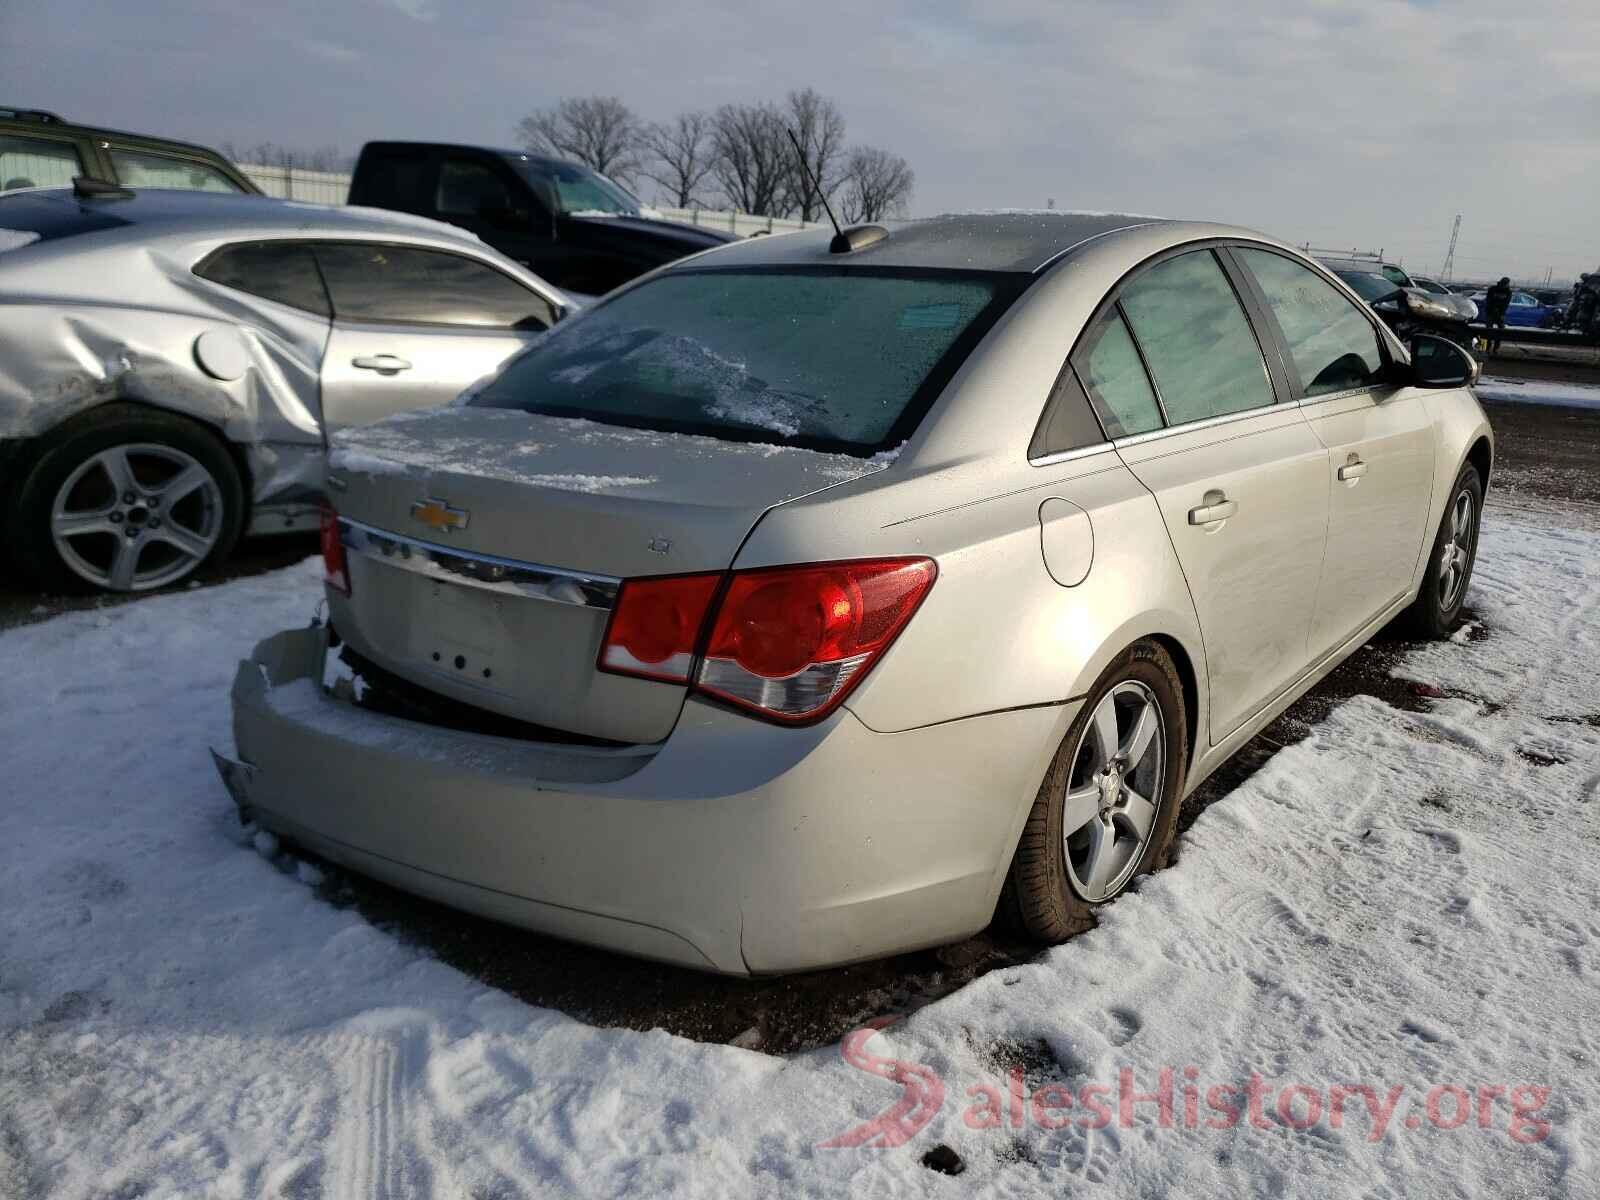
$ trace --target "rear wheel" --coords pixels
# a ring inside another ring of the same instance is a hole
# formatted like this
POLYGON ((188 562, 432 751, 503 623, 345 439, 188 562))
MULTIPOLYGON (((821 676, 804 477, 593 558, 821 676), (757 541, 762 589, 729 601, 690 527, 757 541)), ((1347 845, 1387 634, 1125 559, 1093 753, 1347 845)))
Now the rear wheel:
POLYGON ((1057 942, 1094 925, 1094 909, 1118 896, 1139 875, 1163 865, 1169 858, 1188 750, 1182 688, 1170 656, 1156 643, 1140 642, 1124 653, 1102 674, 1060 746, 1029 814, 1007 881, 1003 902, 1022 931, 1041 941, 1057 942))
POLYGON ((202 566, 225 557, 239 537, 243 512, 243 484, 227 450, 206 430, 182 418, 131 404, 114 404, 98 409, 48 436, 21 484, 10 531, 20 565, 39 585, 60 590, 147 591, 179 582, 202 566))
POLYGON ((1476 467, 1469 464, 1463 467, 1454 484, 1434 542, 1419 594, 1408 611, 1408 622, 1417 633, 1430 638, 1447 638, 1459 625, 1467 589, 1475 559, 1483 496, 1483 486, 1476 467))

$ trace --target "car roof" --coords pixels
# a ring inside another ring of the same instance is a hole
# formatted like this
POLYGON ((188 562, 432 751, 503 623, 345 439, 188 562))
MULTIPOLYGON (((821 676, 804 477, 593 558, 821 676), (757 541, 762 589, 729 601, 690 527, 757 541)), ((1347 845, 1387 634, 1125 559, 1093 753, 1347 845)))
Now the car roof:
POLYGON ((962 269, 989 272, 1035 273, 1083 242, 1117 231, 1154 225, 1178 225, 1164 218, 1118 212, 1012 211, 949 214, 917 220, 883 222, 889 234, 876 243, 843 255, 829 252, 833 232, 826 228, 782 235, 746 238, 687 261, 687 265, 720 267, 806 264, 837 267, 879 267, 913 269, 962 269))
POLYGON ((138 227, 138 236, 169 233, 180 235, 245 232, 252 236, 314 232, 320 235, 396 235, 407 231, 424 232, 436 239, 478 245, 476 236, 456 226, 411 214, 354 206, 330 206, 233 193, 213 193, 189 190, 135 189, 119 197, 82 198, 70 188, 29 189, 0 195, 0 228, 38 229, 47 238, 125 227, 138 227))

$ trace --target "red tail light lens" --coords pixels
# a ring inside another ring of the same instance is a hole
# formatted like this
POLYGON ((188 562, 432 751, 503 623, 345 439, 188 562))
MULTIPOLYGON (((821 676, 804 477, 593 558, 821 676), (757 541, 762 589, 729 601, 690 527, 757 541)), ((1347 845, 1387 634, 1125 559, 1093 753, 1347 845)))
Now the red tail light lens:
POLYGON ((816 721, 838 706, 903 629, 934 582, 937 565, 927 558, 892 558, 696 575, 626 580, 622 584, 603 641, 598 665, 600 670, 677 683, 693 683, 694 688, 781 723, 816 721), (715 617, 701 642, 715 600, 715 617))
POLYGON ((324 580, 326 585, 348 597, 352 590, 344 546, 339 535, 337 513, 331 508, 326 506, 321 509, 320 544, 325 573, 324 580))
POLYGON ((599 664, 602 670, 672 682, 687 683, 707 611, 723 575, 707 574, 625 580, 621 586, 603 641, 599 664))
POLYGON ((936 565, 927 558, 901 558, 735 572, 722 599, 696 679, 696 688, 774 719, 792 722, 818 719, 841 703, 910 619, 936 578, 936 565))

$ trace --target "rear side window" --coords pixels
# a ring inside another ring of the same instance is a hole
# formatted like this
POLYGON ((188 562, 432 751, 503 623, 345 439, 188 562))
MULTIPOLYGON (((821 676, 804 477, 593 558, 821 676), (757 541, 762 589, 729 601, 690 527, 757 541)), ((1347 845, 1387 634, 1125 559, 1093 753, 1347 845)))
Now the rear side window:
POLYGON ((229 246, 211 255, 196 268, 197 274, 216 283, 326 317, 332 312, 309 244, 293 242, 259 242, 229 246))
POLYGON ((510 194, 506 182, 497 171, 483 162, 469 159, 451 158, 441 164, 435 200, 436 211, 441 215, 475 217, 497 210, 506 211, 512 207, 510 194))
POLYGON ((1025 278, 962 272, 795 269, 683 271, 665 274, 578 315, 511 363, 472 403, 649 428, 858 453, 889 448, 910 434, 940 388, 982 333, 1025 283, 1025 278))
POLYGON ((71 143, 44 138, 33 138, 6 134, 0 136, 0 192, 24 188, 70 186, 74 177, 85 174, 78 152, 71 143))
POLYGON ((228 193, 235 193, 242 190, 235 182, 214 166, 200 161, 121 149, 114 147, 108 150, 119 183, 131 188, 173 189, 228 193))
POLYGON ((1377 334, 1372 324, 1351 301, 1308 268, 1281 255, 1260 249, 1234 248, 1234 254, 1254 275, 1282 332, 1307 397, 1372 386, 1381 382, 1384 362, 1377 334))
POLYGON ((1113 305, 1102 316, 1087 343, 1075 357, 1079 376, 1109 437, 1115 438, 1149 432, 1162 426, 1160 407, 1136 348, 1117 307, 1113 305))
POLYGON ((379 323, 425 324, 530 330, 546 329, 555 322, 555 310, 550 302, 503 273, 467 257, 438 251, 376 243, 319 243, 316 252, 338 319, 379 323))
POLYGON ((1204 250, 1183 254, 1157 264, 1138 276, 1122 293, 1119 301, 1151 372, 1169 422, 1174 425, 1274 404, 1275 398, 1260 347, 1232 287, 1212 252, 1204 250))
POLYGON ((423 213, 429 211, 424 194, 425 180, 429 173, 429 157, 426 151, 415 150, 387 149, 366 151, 361 156, 352 182, 349 203, 374 206, 423 213))

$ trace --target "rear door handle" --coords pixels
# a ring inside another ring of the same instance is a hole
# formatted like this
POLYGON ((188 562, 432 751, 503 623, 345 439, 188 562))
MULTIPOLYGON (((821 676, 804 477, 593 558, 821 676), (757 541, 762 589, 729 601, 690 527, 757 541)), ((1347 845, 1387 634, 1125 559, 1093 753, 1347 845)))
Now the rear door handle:
POLYGON ((411 368, 412 364, 408 361, 395 355, 385 353, 371 356, 357 356, 350 361, 352 366, 359 369, 376 371, 385 375, 392 375, 411 368))
POLYGON ((1349 481, 1356 480, 1364 476, 1367 470, 1367 463, 1357 458, 1340 467, 1337 473, 1337 478, 1341 481, 1349 481))
POLYGON ((1189 510, 1188 521, 1190 525, 1201 526, 1222 521, 1232 517, 1238 511, 1238 502, 1227 499, 1221 491, 1208 491, 1203 498, 1205 503, 1189 510))

